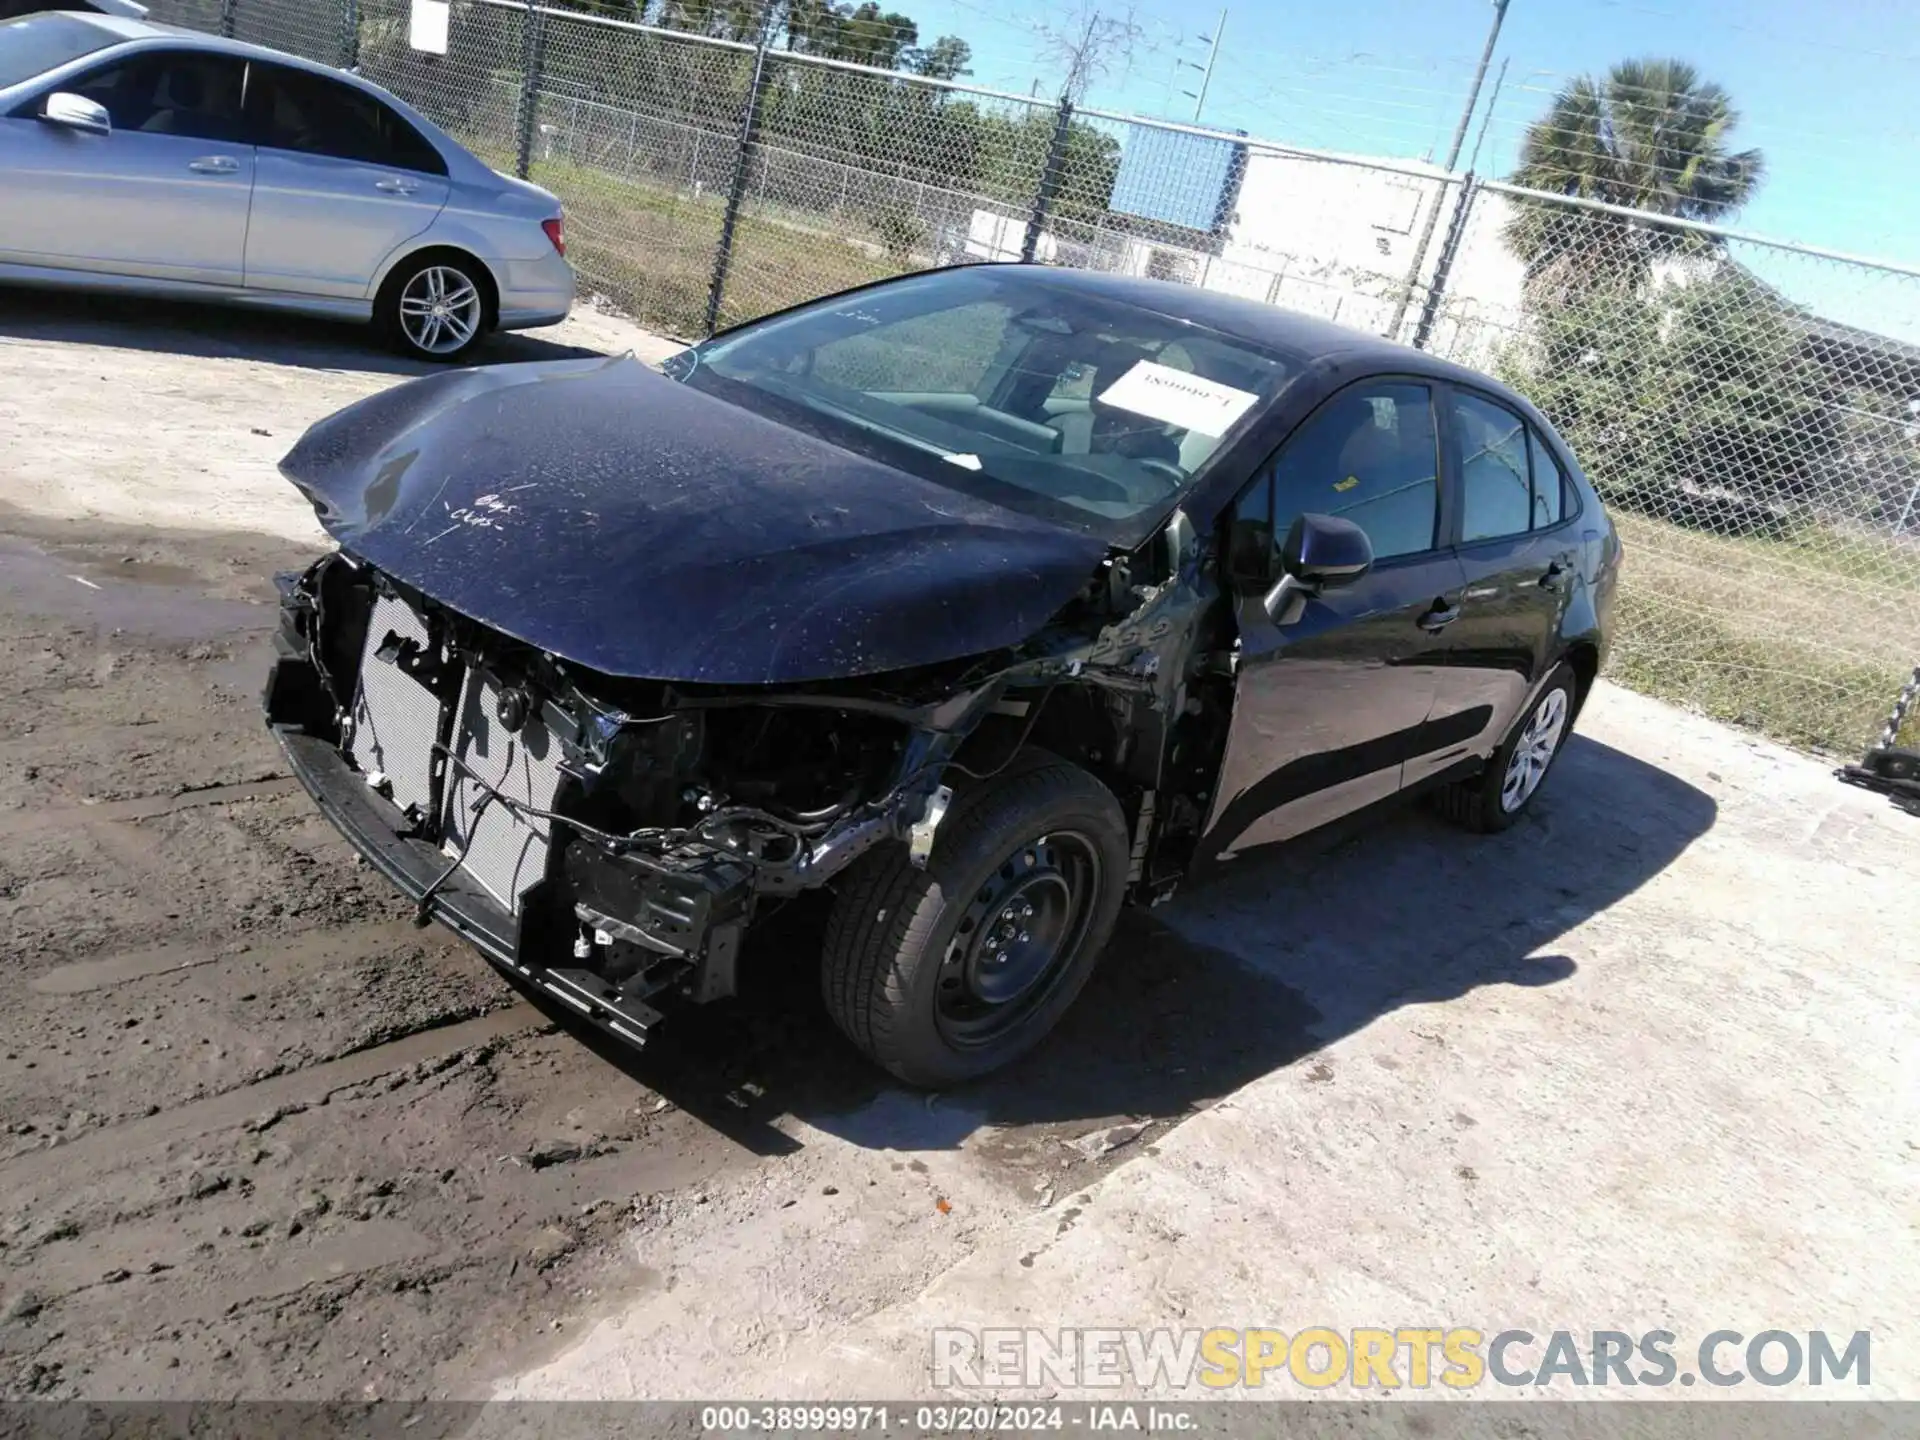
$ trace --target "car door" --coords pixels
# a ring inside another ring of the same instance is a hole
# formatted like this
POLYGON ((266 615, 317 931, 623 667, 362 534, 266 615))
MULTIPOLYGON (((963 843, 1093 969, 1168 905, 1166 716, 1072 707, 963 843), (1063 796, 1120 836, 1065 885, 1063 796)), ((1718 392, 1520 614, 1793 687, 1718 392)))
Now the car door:
POLYGON ((255 158, 240 117, 246 63, 236 57, 182 47, 145 49, 113 59, 40 91, 0 120, 0 261, 228 286, 241 284, 255 158), (97 134, 40 118, 50 93, 75 93, 107 110, 111 132, 97 134))
POLYGON ((1368 533, 1375 563, 1358 582, 1311 597, 1299 612, 1275 619, 1254 596, 1240 600, 1234 708, 1220 781, 1202 844, 1203 856, 1224 857, 1249 846, 1291 838, 1397 792, 1407 763, 1440 743, 1430 734, 1430 717, 1446 652, 1445 630, 1458 605, 1462 579, 1456 557, 1436 540, 1443 533, 1434 388, 1424 381, 1384 379, 1361 382, 1335 395, 1297 428, 1234 507, 1235 531, 1277 548, 1299 514, 1315 513, 1353 520, 1368 533))
POLYGON ((444 158, 412 124, 376 96, 338 80, 289 66, 255 63, 246 108, 259 147, 252 219, 244 261, 249 288, 349 299, 364 298, 387 256, 430 226, 447 201, 450 187, 444 158))
POLYGON ((1567 522, 1568 483, 1558 464, 1521 415, 1490 396, 1455 386, 1448 391, 1446 425, 1459 494, 1457 551, 1464 579, 1459 618, 1448 630, 1448 669, 1441 682, 1438 711, 1463 737, 1459 750, 1431 757, 1436 767, 1493 748, 1516 720, 1550 665, 1577 554, 1577 540, 1567 522))

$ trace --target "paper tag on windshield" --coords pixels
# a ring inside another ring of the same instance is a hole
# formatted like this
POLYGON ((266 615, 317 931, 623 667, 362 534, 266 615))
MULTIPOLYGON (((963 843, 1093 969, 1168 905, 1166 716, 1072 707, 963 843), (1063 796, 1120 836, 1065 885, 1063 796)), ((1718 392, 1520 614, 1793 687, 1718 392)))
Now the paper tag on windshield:
POLYGON ((1225 433, 1258 399, 1255 394, 1210 381, 1200 376, 1144 360, 1137 363, 1096 398, 1104 403, 1206 436, 1217 437, 1225 433))

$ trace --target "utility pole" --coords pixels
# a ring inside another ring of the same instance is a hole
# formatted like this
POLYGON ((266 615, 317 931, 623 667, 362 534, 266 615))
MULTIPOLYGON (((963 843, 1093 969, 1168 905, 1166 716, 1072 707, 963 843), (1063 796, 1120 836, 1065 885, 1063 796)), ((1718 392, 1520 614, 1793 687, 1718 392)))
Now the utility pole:
POLYGON ((1193 123, 1199 123, 1220 47, 1221 40, 1228 14, 1224 7, 1212 35, 1199 37, 1210 42, 1208 58, 1203 67, 1197 62, 1182 59, 1177 62, 1177 66, 1188 66, 1202 71, 1198 92, 1182 91, 1183 95, 1192 95, 1196 101, 1193 116, 1193 123))
MULTIPOLYGON (((1493 0, 1494 16, 1470 88, 1465 105, 1455 129, 1443 167, 1451 174, 1458 160, 1507 11, 1509 0, 1493 0)), ((1419 282, 1427 250, 1438 222, 1441 196, 1436 195, 1434 204, 1430 207, 1415 249, 1404 292, 1397 306, 1389 332, 1389 338, 1397 337, 1410 303, 1413 289, 1419 282)))

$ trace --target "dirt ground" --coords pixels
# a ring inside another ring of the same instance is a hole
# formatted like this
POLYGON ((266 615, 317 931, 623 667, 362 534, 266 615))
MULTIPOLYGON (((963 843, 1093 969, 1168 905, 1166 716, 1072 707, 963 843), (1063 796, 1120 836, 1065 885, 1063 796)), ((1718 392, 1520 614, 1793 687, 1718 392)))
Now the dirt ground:
MULTIPOLYGON (((418 930, 380 877, 361 867, 289 778, 258 717, 274 574, 317 554, 320 532, 272 465, 307 423, 411 369, 361 348, 358 332, 182 309, 164 327, 121 306, 9 295, 0 338, 0 566, 0 1116, 0 1386, 14 1395, 171 1396, 466 1394, 501 1373, 503 1354, 539 1357, 596 1296, 596 1278, 628 1228, 705 1199, 726 1175, 783 1168, 802 1147, 772 1124, 786 1115, 861 1113, 886 1087, 831 1031, 804 962, 821 917, 798 906, 749 956, 753 1001, 691 1016, 658 1051, 636 1058, 557 1023, 441 930, 418 930)), ((1092 1174, 1064 1144, 1100 1120, 1124 1121, 1160 1070, 1213 1070, 1212 1096, 1234 1083, 1234 1058, 1254 1045, 1225 1005, 1169 1019, 1155 999, 1187 966, 1179 945, 1144 918, 1133 926, 1145 964, 1107 977, 1093 1002, 1159 1048, 1110 1060, 1062 1049, 1020 1081, 977 1092, 1031 1112, 997 1142, 996 1186, 1023 1197, 1092 1174), (1038 1077, 1055 1098, 1035 1110, 1021 1092, 1038 1077)), ((543 337, 501 340, 487 360, 536 359, 658 343, 591 313, 543 337)))
MULTIPOLYGON (((1163 910, 1128 916, 1103 968, 1052 1044, 1002 1078, 949 1096, 894 1087, 844 1046, 819 1007, 809 958, 820 915, 797 905, 751 947, 742 1001, 680 1016, 644 1056, 612 1050, 524 998, 473 953, 410 917, 298 793, 257 717, 274 573, 312 554, 321 537, 272 466, 307 423, 410 372, 345 329, 255 317, 0 294, 0 1207, 0 1395, 123 1398, 924 1394, 930 1323, 1367 1324, 1802 1326, 1875 1330, 1875 1394, 1917 1394, 1913 1171, 1920 1133, 1911 937, 1920 921, 1920 827, 1789 753, 1605 686, 1533 822, 1477 846, 1418 813, 1314 850, 1247 860, 1163 910)), ((591 312, 552 332, 500 341, 491 362, 659 344, 591 312)))

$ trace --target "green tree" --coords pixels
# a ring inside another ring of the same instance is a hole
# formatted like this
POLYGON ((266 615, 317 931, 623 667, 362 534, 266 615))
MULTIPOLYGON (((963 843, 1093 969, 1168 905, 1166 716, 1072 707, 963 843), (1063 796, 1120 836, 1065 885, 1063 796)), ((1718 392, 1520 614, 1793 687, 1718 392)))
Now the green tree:
POLYGON ((1679 59, 1641 59, 1616 64, 1603 78, 1581 77, 1568 84, 1527 131, 1514 182, 1527 188, 1634 210, 1643 218, 1520 197, 1504 235, 1526 271, 1527 332, 1502 366, 1566 434, 1602 491, 1617 501, 1696 523, 1748 524, 1765 504, 1798 495, 1823 471, 1834 448, 1833 411, 1825 373, 1805 355, 1806 316, 1730 258, 1722 241, 1662 220, 1724 221, 1752 196, 1765 171, 1759 150, 1733 148, 1739 115, 1727 93, 1679 59))
POLYGON ((875 0, 865 0, 843 18, 839 29, 838 52, 833 58, 887 70, 895 69, 904 54, 916 44, 918 37, 917 25, 907 16, 893 12, 883 12, 875 0))
POLYGON ((956 80, 970 74, 971 48, 968 42, 956 36, 940 36, 931 47, 913 48, 903 54, 903 61, 914 74, 927 78, 946 81, 956 80))
POLYGON ((1638 292, 1615 286, 1591 286, 1537 309, 1530 335, 1510 351, 1498 368, 1554 421, 1605 498, 1675 520, 1750 528, 1753 517, 1727 494, 1758 502, 1796 499, 1810 487, 1823 490, 1836 439, 1828 376, 1805 352, 1804 316, 1739 266, 1726 261, 1707 273, 1638 292))
MULTIPOLYGON (((1723 220, 1749 200, 1764 176, 1764 159, 1757 149, 1733 150, 1731 140, 1740 116, 1726 92, 1677 59, 1635 59, 1616 64, 1603 78, 1579 76, 1560 91, 1546 113, 1528 127, 1512 182, 1525 187, 1695 221, 1723 220)), ((1604 284, 1641 286, 1657 257, 1707 249, 1693 233, 1572 206, 1522 201, 1507 232, 1509 243, 1527 268, 1530 285, 1565 289, 1604 284)))

